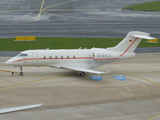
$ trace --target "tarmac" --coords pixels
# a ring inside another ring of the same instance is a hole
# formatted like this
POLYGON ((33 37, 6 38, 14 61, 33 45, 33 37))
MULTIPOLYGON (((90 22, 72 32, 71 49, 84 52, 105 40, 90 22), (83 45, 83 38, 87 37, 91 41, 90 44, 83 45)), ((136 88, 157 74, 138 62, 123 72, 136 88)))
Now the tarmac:
MULTIPOLYGON (((19 74, 13 74, 6 72, 0 72, 0 100, 0 104, 1 108, 4 108, 20 106, 43 103, 45 104, 42 107, 0 115, 0 119, 11 120, 9 119, 16 120, 22 119, 25 120, 31 119, 38 120, 45 120, 43 119, 52 120, 118 120, 122 120, 126 119, 133 120, 154 120, 160 120, 160 79, 160 53, 159 52, 155 53, 138 53, 135 58, 126 59, 104 65, 95 69, 105 71, 109 66, 113 65, 112 72, 109 74, 102 75, 103 80, 99 81, 93 81, 88 77, 92 74, 88 74, 84 77, 80 77, 76 72, 68 70, 60 69, 55 69, 48 67, 24 67, 24 76, 19 76, 19 74), (113 75, 123 75, 128 79, 124 81, 120 81, 113 78, 113 75)), ((3 64, 5 61, 11 57, 0 57, 0 70, 7 70, 17 72, 19 72, 19 68, 10 67, 3 64)))
MULTIPOLYGON (((4 62, 13 56, 17 54, 17 51, 13 52, 6 52, 2 51, 0 55, 0 108, 5 108, 44 103, 44 105, 38 108, 4 114, 0 115, 0 120, 26 120, 30 119, 39 120, 115 120, 160 120, 160 80, 160 52, 148 53, 138 53, 136 57, 115 62, 96 68, 97 70, 106 71, 109 66, 113 65, 112 73, 103 75, 102 74, 103 80, 99 81, 94 81, 90 79, 90 74, 88 74, 84 77, 80 77, 76 72, 62 69, 55 69, 47 67, 24 67, 24 76, 18 76, 19 68, 10 67, 5 65, 4 62), (121 81, 114 79, 113 75, 123 75, 128 79, 124 81, 121 81), (15 71, 14 76, 8 71, 15 71)), ((35 0, 0 0, 0 38, 23 36, 52 37, 93 37, 124 38, 129 31, 142 31, 151 33, 151 36, 159 38, 159 12, 130 11, 132 10, 122 11, 123 7, 144 2, 144 0, 101 0, 97 2, 97 0, 41 0, 43 1, 35 0)), ((156 0, 145 0, 145 2, 150 2, 156 0)), ((155 51, 152 48, 148 51, 155 51)), ((148 52, 144 48, 142 51, 148 52)), ((156 51, 160 49, 157 47, 156 51)))
POLYGON ((156 0, 114 0, 99 0, 101 1, 93 0, 35 0, 0 0, 0 38, 14 38, 17 36, 25 36, 48 37, 80 37, 87 38, 85 37, 104 38, 124 38, 128 32, 133 31, 141 31, 151 33, 151 36, 158 38, 160 38, 159 30, 160 26, 160 18, 159 13, 147 11, 147 12, 136 11, 128 10, 122 10, 122 8, 131 5, 147 2, 151 2, 156 0))

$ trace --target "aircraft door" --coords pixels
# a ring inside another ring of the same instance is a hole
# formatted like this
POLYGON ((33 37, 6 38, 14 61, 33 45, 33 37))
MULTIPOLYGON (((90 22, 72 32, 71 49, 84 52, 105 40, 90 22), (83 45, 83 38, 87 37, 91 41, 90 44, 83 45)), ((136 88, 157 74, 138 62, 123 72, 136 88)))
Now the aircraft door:
POLYGON ((38 66, 38 53, 34 52, 32 54, 32 65, 34 66, 38 66))

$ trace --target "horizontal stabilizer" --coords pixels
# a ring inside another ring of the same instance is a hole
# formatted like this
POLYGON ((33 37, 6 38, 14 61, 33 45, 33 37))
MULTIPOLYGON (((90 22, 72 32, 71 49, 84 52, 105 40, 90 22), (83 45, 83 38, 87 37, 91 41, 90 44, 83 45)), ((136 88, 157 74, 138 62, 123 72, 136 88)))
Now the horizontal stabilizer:
POLYGON ((152 37, 147 35, 143 35, 135 34, 136 35, 132 35, 130 36, 135 37, 145 39, 157 39, 152 37))

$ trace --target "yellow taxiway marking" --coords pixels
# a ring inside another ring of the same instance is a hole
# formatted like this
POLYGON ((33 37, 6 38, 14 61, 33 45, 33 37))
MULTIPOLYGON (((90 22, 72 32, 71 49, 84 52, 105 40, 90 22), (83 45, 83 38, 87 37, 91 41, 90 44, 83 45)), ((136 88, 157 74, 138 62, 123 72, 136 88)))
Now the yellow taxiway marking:
POLYGON ((83 19, 87 19, 100 20, 110 20, 112 19, 107 19, 95 18, 83 17, 81 17, 69 16, 57 14, 54 14, 46 12, 43 11, 43 13, 56 16, 68 18, 78 18, 79 20, 79 18, 83 19))
POLYGON ((55 6, 68 3, 73 2, 79 1, 80 0, 75 0, 73 1, 62 2, 60 3, 54 4, 44 8, 43 11, 44 11, 49 8, 55 6))
POLYGON ((140 77, 133 75, 131 75, 127 74, 127 75, 137 78, 150 82, 156 85, 160 86, 160 84, 150 80, 140 77))
POLYGON ((53 11, 71 11, 75 12, 78 11, 76 12, 83 11, 92 11, 90 12, 95 11, 99 11, 97 10, 84 10, 76 9, 78 10, 65 9, 59 9, 61 10, 55 9, 52 9, 48 10, 44 10, 48 12, 53 11))
MULTIPOLYGON (((48 6, 44 8, 43 7, 45 3, 45 0, 42 0, 42 4, 41 5, 40 10, 0 10, 0 12, 3 11, 39 11, 39 13, 36 19, 32 21, 21 22, 15 23, 0 23, 0 25, 10 25, 14 24, 13 25, 17 24, 28 23, 34 22, 40 20, 40 17, 42 13, 48 14, 51 15, 55 15, 60 17, 75 18, 89 19, 98 20, 113 20, 111 19, 106 19, 94 18, 90 17, 92 18, 86 17, 81 17, 67 16, 58 14, 54 14, 48 13, 46 12, 55 11, 99 11, 97 10, 74 10, 60 9, 52 9, 46 10, 49 8, 60 5, 69 3, 74 2, 81 1, 79 0, 75 0, 64 2, 58 3, 48 6)), ((136 20, 129 20, 127 21, 132 21, 132 22, 136 20)), ((145 21, 143 20, 138 20, 143 22, 145 21)), ((124 20, 119 20, 122 21, 126 21, 124 20)), ((86 23, 89 24, 91 23, 86 23)), ((158 21, 157 23, 159 23, 158 21)), ((61 24, 60 22, 59 24, 61 24)))
POLYGON ((22 12, 30 12, 41 11, 39 10, 0 10, 0 12, 4 12, 2 11, 6 12, 9 11, 22 12))
POLYGON ((9 23, 0 23, 1 25, 5 25, 8 24, 6 25, 16 24, 29 23, 34 22, 39 20, 42 12, 43 11, 43 7, 45 0, 42 0, 42 4, 41 5, 40 10, 0 10, 1 11, 39 11, 39 13, 37 19, 36 19, 32 21, 21 22, 11 23, 7 24, 9 23))
POLYGON ((54 79, 62 78, 69 77, 71 76, 60 76, 62 77, 57 77, 47 78, 36 80, 25 82, 12 85, 6 87, 0 88, 0 90, 8 89, 14 87, 26 84, 36 82, 47 80, 54 79))
POLYGON ((158 115, 149 119, 147 120, 153 120, 159 117, 160 117, 160 115, 158 115))
POLYGON ((9 12, 7 11, 13 12, 11 11, 15 12, 13 11, 18 12, 35 12, 40 11, 38 12, 42 11, 43 14, 43 11, 51 12, 54 11, 74 11, 72 12, 76 11, 74 12, 87 11, 99 11, 97 10, 83 10, 79 9, 75 10, 67 9, 54 9, 46 10, 40 9, 42 10, 0 10, 0 12, 9 12))
POLYGON ((0 71, 5 72, 15 73, 18 74, 18 72, 9 71, 5 70, 0 70, 0 71))
MULTIPOLYGON (((75 0, 71 1, 63 2, 55 4, 49 6, 44 8, 43 10, 43 8, 45 1, 46 0, 42 0, 42 1, 41 5, 40 10, 0 10, 0 12, 3 11, 15 11, 19 12, 26 11, 39 11, 39 13, 36 19, 32 21, 20 22, 19 22, 15 24, 26 23, 34 22, 40 20, 40 17, 43 12, 44 14, 44 11, 49 11, 47 12, 52 11, 98 11, 96 10, 66 10, 68 9, 60 10, 55 10, 53 9, 49 10, 45 10, 51 7, 63 4, 67 4, 67 3, 79 1, 80 0, 75 0)), ((0 24, 4 25, 8 23, 0 23, 0 24)), ((14 24, 16 23, 11 23, 14 24)), ((52 15, 54 15, 53 13, 52 15)))
POLYGON ((40 11, 36 20, 35 21, 39 20, 42 12, 43 10, 43 8, 45 0, 42 0, 42 5, 41 3, 40 11))

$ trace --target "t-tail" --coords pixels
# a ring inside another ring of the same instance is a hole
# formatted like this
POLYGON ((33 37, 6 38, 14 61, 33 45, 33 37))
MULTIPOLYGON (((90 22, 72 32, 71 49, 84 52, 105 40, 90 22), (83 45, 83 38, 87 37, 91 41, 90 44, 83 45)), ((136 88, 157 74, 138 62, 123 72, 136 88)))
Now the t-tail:
POLYGON ((151 38, 149 33, 148 33, 136 31, 132 31, 130 32, 129 32, 125 38, 117 45, 114 47, 107 48, 107 50, 117 52, 120 54, 120 57, 125 57, 125 55, 127 55, 126 58, 128 55, 128 58, 130 54, 131 55, 130 58, 133 54, 134 56, 134 51, 137 47, 143 38, 144 39, 156 39, 152 37, 151 38))

